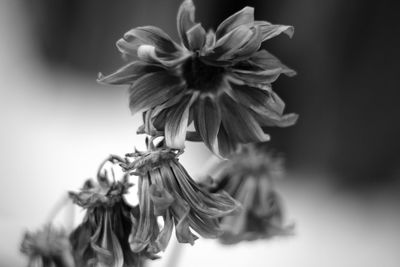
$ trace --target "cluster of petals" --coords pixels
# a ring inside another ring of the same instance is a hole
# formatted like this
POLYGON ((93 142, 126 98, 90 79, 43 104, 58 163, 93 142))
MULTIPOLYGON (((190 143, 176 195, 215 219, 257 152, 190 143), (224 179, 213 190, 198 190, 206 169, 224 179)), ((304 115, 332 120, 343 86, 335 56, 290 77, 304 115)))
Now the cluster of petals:
POLYGON ((55 228, 50 225, 46 225, 44 228, 36 232, 26 232, 21 243, 21 252, 28 256, 28 266, 43 267, 75 267, 74 259, 72 253, 72 249, 67 234, 64 230, 55 228))
POLYGON ((148 150, 143 152, 137 151, 126 156, 129 161, 122 166, 127 172, 138 176, 138 191, 140 218, 131 238, 131 249, 135 252, 157 253, 164 250, 167 246, 174 228, 177 239, 180 243, 188 243, 193 244, 197 237, 192 231, 193 230, 203 237, 208 238, 215 238, 222 234, 218 219, 234 212, 238 207, 238 203, 225 192, 211 193, 198 185, 190 176, 178 160, 179 152, 161 145, 156 146, 150 143, 148 150), (162 218, 163 224, 159 224, 158 218, 162 218))
POLYGON ((203 141, 211 151, 222 156, 227 156, 237 149, 238 144, 268 141, 270 137, 265 131, 267 127, 273 126, 286 127, 294 124, 297 119, 297 114, 283 114, 286 105, 272 89, 271 84, 282 74, 292 76, 296 73, 267 51, 260 48, 263 42, 283 33, 291 37, 293 33, 293 26, 277 25, 264 21, 254 20, 254 8, 246 7, 224 20, 215 31, 211 30, 207 31, 194 19, 195 8, 191 0, 186 0, 181 4, 177 17, 177 23, 181 44, 176 43, 162 30, 153 26, 137 27, 127 32, 117 43, 118 50, 131 62, 106 77, 100 74, 98 81, 109 84, 129 84, 129 102, 132 113, 144 110, 144 126, 140 129, 150 135, 161 132, 165 135, 166 145, 171 148, 180 149, 184 147, 184 140, 203 141), (189 131, 188 127, 193 123, 195 131, 189 131))
POLYGON ((70 192, 71 199, 78 205, 85 209, 86 213, 82 223, 71 233, 70 239, 74 254, 75 261, 78 267, 91 266, 125 267, 132 266, 138 267, 142 265, 145 258, 151 258, 154 256, 144 253, 135 253, 130 249, 129 238, 136 224, 139 215, 137 209, 128 204, 125 200, 124 197, 131 185, 125 178, 123 181, 109 181, 107 175, 101 171, 103 163, 99 170, 97 179, 97 183, 92 180, 87 180, 82 188, 78 193, 70 192))
POLYGON ((221 163, 216 167, 216 173, 213 178, 205 181, 204 184, 211 192, 217 192, 222 189, 227 192, 234 198, 241 203, 242 209, 230 216, 227 216, 221 219, 221 226, 224 230, 224 234, 220 238, 221 242, 227 244, 234 244, 246 240, 267 239, 277 236, 291 235, 293 231, 293 225, 289 225, 285 224, 283 205, 281 198, 275 189, 274 181, 282 176, 283 171, 282 164, 282 159, 266 152, 252 144, 242 148, 228 160, 221 163))

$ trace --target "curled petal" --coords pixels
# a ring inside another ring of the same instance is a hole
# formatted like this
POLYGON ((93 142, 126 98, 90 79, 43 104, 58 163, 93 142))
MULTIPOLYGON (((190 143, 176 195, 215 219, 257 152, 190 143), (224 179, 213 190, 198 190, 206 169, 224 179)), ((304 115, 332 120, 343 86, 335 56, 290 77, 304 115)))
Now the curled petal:
POLYGON ((112 84, 129 84, 135 82, 137 79, 146 74, 157 72, 164 70, 162 67, 138 61, 134 61, 119 69, 115 72, 106 76, 104 76, 100 73, 97 81, 101 83, 112 84))
POLYGON ((236 51, 232 57, 232 59, 236 61, 245 59, 253 54, 260 48, 262 41, 262 35, 260 30, 259 27, 254 27, 252 30, 253 33, 250 39, 241 47, 236 51))
POLYGON ((178 11, 177 20, 177 26, 179 35, 185 47, 189 49, 190 48, 188 38, 186 34, 195 24, 194 19, 195 21, 195 7, 192 1, 193 0, 185 0, 181 5, 178 11))
POLYGON ((136 113, 142 109, 148 109, 163 103, 167 99, 174 96, 179 92, 181 80, 177 77, 172 75, 166 71, 161 71, 163 72, 151 73, 143 76, 137 80, 134 84, 130 86, 129 91, 129 104, 132 114, 136 113))
POLYGON ((158 28, 153 26, 145 26, 141 27, 138 27, 131 30, 124 34, 124 37, 117 41, 116 45, 120 52, 129 56, 136 57, 138 48, 142 45, 151 45, 157 47, 157 52, 164 54, 179 54, 181 51, 180 47, 174 42, 172 40, 165 32, 158 28))
POLYGON ((282 69, 278 68, 279 69, 270 69, 259 71, 250 71, 246 70, 232 69, 232 73, 231 75, 236 78, 243 81, 247 84, 249 85, 262 84, 269 84, 273 82, 279 77, 282 72, 282 69))
POLYGON ((249 59, 250 63, 257 66, 262 69, 267 70, 280 69, 283 74, 285 74, 290 77, 296 75, 296 72, 285 65, 277 58, 266 50, 262 50, 255 52, 249 59))
POLYGON ((216 36, 218 39, 220 38, 229 32, 242 25, 252 26, 254 22, 254 8, 252 7, 248 7, 248 6, 232 15, 223 21, 218 27, 216 32, 216 36))
POLYGON ((190 50, 194 51, 199 50, 204 46, 206 39, 206 33, 204 29, 201 25, 200 23, 196 23, 191 29, 187 31, 187 37, 190 50))
POLYGON ((294 28, 293 26, 281 25, 275 25, 265 21, 257 21, 253 24, 260 27, 261 28, 262 36, 263 36, 262 40, 265 41, 283 33, 287 34, 290 38, 293 36, 294 32, 294 28))
POLYGON ((152 45, 140 45, 138 48, 137 52, 138 58, 150 64, 155 64, 167 67, 172 67, 176 66, 186 60, 190 55, 189 53, 184 54, 184 53, 180 54, 179 56, 171 55, 168 54, 163 56, 158 53, 156 47, 152 45))
POLYGON ((222 38, 217 40, 214 50, 214 54, 212 56, 220 60, 224 60, 229 59, 231 55, 238 51, 238 49, 244 45, 250 40, 253 35, 253 31, 249 27, 245 25, 240 25, 230 32, 222 37, 222 38))
POLYGON ((288 127, 294 125, 297 121, 299 117, 299 115, 294 113, 285 114, 278 119, 274 119, 264 116, 260 116, 259 114, 255 113, 253 115, 260 124, 262 127, 269 126, 288 127))

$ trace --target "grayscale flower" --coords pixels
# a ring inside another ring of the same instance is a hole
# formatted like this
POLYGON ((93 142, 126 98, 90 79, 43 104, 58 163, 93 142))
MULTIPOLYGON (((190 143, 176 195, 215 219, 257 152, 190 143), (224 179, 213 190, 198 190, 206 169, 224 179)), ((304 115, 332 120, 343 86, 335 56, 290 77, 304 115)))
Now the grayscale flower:
POLYGON ((254 21, 254 8, 246 7, 224 20, 215 31, 209 30, 207 33, 200 23, 195 22, 194 16, 195 8, 191 0, 186 0, 181 4, 177 17, 178 32, 181 40, 181 45, 177 44, 162 30, 153 26, 146 26, 135 28, 127 32, 117 43, 118 48, 125 58, 131 59, 130 63, 108 76, 99 75, 98 81, 109 84, 128 84, 130 96, 129 103, 132 114, 144 109, 145 126, 140 129, 152 135, 156 132, 164 132, 167 147, 178 149, 183 148, 185 139, 196 141, 202 140, 212 152, 224 156, 229 155, 241 143, 268 141, 270 136, 263 131, 265 127, 273 126, 286 127, 294 124, 298 116, 294 114, 283 115, 284 103, 272 89, 271 85, 281 73, 292 77, 296 72, 280 62, 275 56, 260 48, 262 43, 282 33, 292 36, 294 30, 292 26, 275 25, 265 21, 254 21), (196 131, 188 135, 188 127, 193 122, 196 131))
POLYGON ((220 238, 221 243, 232 244, 245 240, 266 239, 276 236, 293 234, 293 225, 285 225, 282 201, 274 187, 274 180, 278 178, 282 175, 282 160, 256 148, 257 145, 252 144, 242 148, 239 152, 235 154, 228 160, 221 163, 217 168, 217 173, 215 179, 210 179, 204 184, 212 192, 225 191, 242 204, 242 209, 235 214, 221 219, 221 226, 224 230, 224 234, 220 238))
POLYGON ((134 252, 145 251, 152 253, 158 253, 166 248, 170 239, 174 226, 177 239, 180 243, 189 243, 193 245, 197 237, 191 230, 192 229, 200 235, 207 238, 215 238, 222 234, 219 224, 219 218, 230 214, 238 208, 238 203, 225 192, 211 193, 202 188, 192 179, 178 160, 179 152, 163 146, 161 141, 156 147, 151 141, 148 147, 148 151, 143 152, 137 151, 131 154, 127 155, 128 159, 132 157, 129 164, 123 166, 127 171, 138 176, 138 192, 140 216, 138 224, 130 239, 131 248, 134 252), (158 223, 158 217, 163 219, 162 227, 158 223))
POLYGON ((86 214, 82 222, 73 232, 70 237, 71 243, 73 247, 76 264, 80 267, 92 266, 129 267, 136 267, 141 266, 145 257, 152 257, 145 253, 135 253, 130 250, 129 241, 129 236, 135 227, 138 215, 138 211, 124 200, 124 195, 131 185, 127 180, 110 182, 107 178, 107 174, 101 172, 101 166, 97 177, 98 183, 96 183, 92 180, 88 180, 79 193, 70 192, 70 196, 76 204, 86 209, 86 214))
POLYGON ((30 232, 25 233, 21 246, 21 252, 29 257, 28 267, 75 267, 71 246, 66 232, 61 229, 56 229, 50 225, 46 225, 43 229, 34 233, 30 232))

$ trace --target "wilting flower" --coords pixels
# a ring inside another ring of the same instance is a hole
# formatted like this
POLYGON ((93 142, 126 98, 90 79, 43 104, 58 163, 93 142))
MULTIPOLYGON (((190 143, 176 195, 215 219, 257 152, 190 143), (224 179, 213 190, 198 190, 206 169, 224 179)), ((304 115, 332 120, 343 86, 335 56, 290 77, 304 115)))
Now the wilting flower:
POLYGON ((292 26, 274 25, 265 21, 255 21, 253 7, 245 7, 222 22, 215 32, 211 30, 206 33, 200 23, 196 23, 194 17, 195 8, 191 0, 185 0, 180 7, 177 18, 178 31, 182 45, 177 44, 162 30, 153 26, 146 26, 135 28, 129 31, 117 43, 117 47, 124 56, 133 60, 127 65, 107 76, 99 75, 99 82, 111 84, 129 84, 130 108, 133 114, 143 109, 145 113, 145 123, 141 130, 152 135, 156 132, 164 132, 167 147, 179 149, 183 148, 185 139, 202 140, 212 151, 221 155, 228 155, 241 143, 249 143, 269 140, 269 135, 265 133, 263 127, 270 126, 286 127, 296 123, 297 114, 283 115, 284 103, 271 89, 271 85, 281 73, 291 76, 296 73, 283 64, 274 56, 265 50, 260 49, 262 43, 284 32, 291 37, 294 31, 292 26), (194 122, 195 132, 188 135, 187 126, 194 122))
POLYGON ((231 214, 238 207, 236 202, 226 192, 210 193, 200 187, 192 179, 178 160, 178 151, 150 143, 148 151, 144 152, 137 151, 126 156, 133 157, 133 161, 123 167, 128 171, 138 176, 138 190, 140 217, 138 224, 130 240, 131 248, 134 252, 145 251, 153 254, 166 249, 174 227, 178 242, 193 244, 197 237, 191 230, 192 229, 202 236, 208 238, 215 238, 221 234, 218 218, 231 214), (162 229, 157 221, 159 217, 163 219, 162 229))
POLYGON ((220 190, 224 190, 242 204, 242 209, 233 215, 222 218, 221 223, 224 233, 220 238, 223 243, 230 244, 239 242, 244 240, 265 239, 280 235, 287 235, 292 233, 293 225, 284 225, 284 218, 282 200, 274 188, 274 180, 282 175, 282 162, 280 158, 276 158, 260 149, 255 149, 255 145, 244 147, 229 160, 223 162, 218 166, 217 177, 213 180, 210 179, 207 186, 211 192, 217 192, 220 190))
POLYGON ((43 229, 34 233, 28 232, 25 233, 21 246, 21 252, 25 254, 29 257, 29 261, 28 266, 43 267, 73 267, 75 266, 70 243, 66 232, 60 229, 56 229, 50 225, 46 225, 43 229))
POLYGON ((79 193, 70 192, 70 196, 76 204, 86 209, 86 214, 82 223, 75 229, 70 238, 74 251, 74 256, 78 266, 88 266, 133 267, 142 266, 143 255, 139 253, 135 253, 130 250, 129 242, 129 236, 133 230, 138 216, 138 211, 127 203, 124 199, 124 195, 131 185, 127 180, 110 182, 105 175, 101 173, 101 167, 100 167, 96 183, 92 180, 87 181, 79 193))

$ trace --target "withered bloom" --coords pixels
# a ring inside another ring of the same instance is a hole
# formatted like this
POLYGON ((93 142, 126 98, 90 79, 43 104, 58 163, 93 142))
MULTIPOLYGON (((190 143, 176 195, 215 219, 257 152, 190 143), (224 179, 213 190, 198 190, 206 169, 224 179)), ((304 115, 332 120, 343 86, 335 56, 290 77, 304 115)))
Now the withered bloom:
POLYGON ((181 40, 181 45, 177 44, 162 30, 153 26, 146 26, 135 28, 127 32, 117 43, 118 50, 132 62, 106 77, 100 74, 99 81, 110 84, 129 84, 130 108, 133 114, 143 109, 146 127, 140 128, 150 135, 156 132, 164 132, 167 147, 183 149, 186 136, 189 140, 201 140, 215 153, 225 156, 234 151, 239 144, 265 141, 269 140, 269 135, 264 132, 264 127, 275 126, 284 127, 292 125, 297 121, 297 114, 283 114, 285 104, 272 90, 271 84, 282 74, 293 76, 295 72, 283 64, 274 56, 265 50, 260 49, 262 43, 282 33, 292 36, 294 30, 292 26, 275 25, 265 21, 254 21, 254 8, 246 7, 224 20, 215 31, 206 32, 200 23, 195 22, 195 8, 191 0, 185 0, 180 7, 177 17, 178 32, 181 40), (193 122, 196 130, 188 136, 187 128, 193 122))
POLYGON ((29 257, 28 267, 75 267, 71 246, 66 232, 60 229, 56 229, 50 225, 46 225, 43 229, 34 233, 28 232, 25 233, 21 246, 21 252, 25 254, 29 257))
POLYGON ((192 229, 200 235, 207 238, 215 238, 222 233, 219 224, 219 218, 230 214, 238 208, 237 202, 224 192, 210 193, 198 186, 196 182, 192 179, 178 160, 178 151, 161 146, 155 146, 150 141, 148 151, 142 152, 137 151, 127 156, 133 158, 132 162, 123 167, 128 171, 138 176, 138 190, 140 217, 138 224, 130 240, 131 248, 134 252, 146 251, 150 253, 156 253, 165 249, 170 239, 174 226, 178 242, 193 244, 197 237, 191 230, 192 229), (163 217, 163 224, 162 229, 157 221, 158 217, 163 217))
POLYGON ((281 158, 275 157, 252 144, 244 147, 228 160, 221 163, 217 168, 217 175, 213 180, 209 178, 208 183, 205 183, 211 192, 217 192, 220 190, 224 190, 242 204, 242 209, 233 215, 225 217, 221 219, 221 226, 224 230, 224 234, 220 238, 221 243, 232 244, 245 240, 266 239, 276 236, 293 234, 293 225, 285 225, 282 200, 277 192, 275 191, 274 180, 280 177, 283 171, 281 158))
POLYGON ((82 222, 74 231, 70 237, 71 243, 73 247, 75 259, 78 267, 94 266, 121 267, 135 267, 142 266, 143 254, 132 252, 129 245, 129 236, 134 228, 138 215, 138 211, 127 203, 124 199, 124 195, 128 190, 131 185, 125 178, 123 181, 109 181, 106 174, 101 173, 103 163, 98 172, 97 183, 89 179, 79 193, 70 192, 70 196, 76 204, 86 209, 86 214, 82 222))

